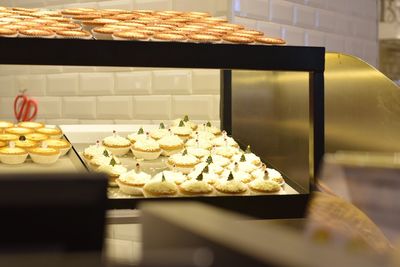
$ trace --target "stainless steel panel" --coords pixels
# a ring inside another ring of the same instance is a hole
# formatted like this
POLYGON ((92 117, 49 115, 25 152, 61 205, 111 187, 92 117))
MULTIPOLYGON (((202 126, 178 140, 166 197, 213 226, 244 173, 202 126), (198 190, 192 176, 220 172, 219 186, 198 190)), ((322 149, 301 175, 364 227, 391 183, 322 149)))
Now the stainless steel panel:
MULTIPOLYGON (((263 159, 277 168, 304 188, 308 188, 309 177, 308 172, 308 136, 309 132, 308 109, 308 73, 283 72, 232 71, 233 111, 233 136, 243 144, 251 144, 263 159)), ((385 152, 396 152, 400 151, 399 135, 400 131, 400 90, 398 86, 373 67, 356 57, 335 53, 326 53, 325 78, 325 152, 335 152, 339 150, 385 152)))

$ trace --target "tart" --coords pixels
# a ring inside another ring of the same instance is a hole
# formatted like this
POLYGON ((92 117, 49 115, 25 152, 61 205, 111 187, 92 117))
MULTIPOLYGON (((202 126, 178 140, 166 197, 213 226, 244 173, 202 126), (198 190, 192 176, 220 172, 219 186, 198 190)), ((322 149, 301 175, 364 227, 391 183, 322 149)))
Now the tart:
POLYGON ((23 148, 24 149, 28 149, 33 148, 38 146, 38 143, 34 141, 26 139, 25 136, 21 136, 20 135, 19 140, 15 141, 15 147, 23 148))
POLYGON ((231 137, 225 136, 219 136, 211 141, 212 145, 219 146, 228 146, 232 147, 239 148, 239 146, 237 142, 231 137))
POLYGON ((8 128, 14 127, 14 124, 10 122, 6 121, 0 121, 0 134, 3 133, 4 130, 8 128))
POLYGON ((226 43, 237 44, 249 44, 254 43, 254 39, 250 37, 239 36, 231 35, 227 35, 223 37, 223 39, 226 43))
POLYGON ((163 173, 166 179, 173 182, 178 185, 182 184, 183 182, 187 180, 188 177, 184 174, 181 172, 176 170, 176 166, 175 168, 174 166, 172 171, 165 170, 167 171, 163 171, 163 173))
POLYGON ((190 135, 192 132, 192 131, 191 127, 185 125, 183 121, 181 121, 178 126, 174 126, 170 128, 172 133, 176 135, 182 139, 184 141, 186 141, 188 138, 189 140, 190 135))
POLYGON ((72 16, 72 19, 78 21, 85 21, 89 20, 98 19, 102 17, 103 16, 99 13, 98 13, 92 12, 94 13, 86 13, 72 16))
POLYGON ((57 23, 57 21, 56 21, 42 18, 39 18, 30 20, 32 22, 39 23, 41 26, 50 25, 57 23))
POLYGON ((39 164, 44 164, 46 165, 53 164, 59 159, 60 155, 61 154, 59 149, 55 148, 45 147, 37 147, 28 150, 30 156, 33 162, 39 164))
POLYGON ((60 22, 58 23, 51 26, 53 26, 67 29, 72 30, 80 30, 81 28, 82 27, 78 24, 74 23, 64 23, 60 22))
POLYGON ((203 179, 203 175, 201 172, 196 179, 187 180, 179 186, 180 191, 182 195, 187 196, 189 196, 210 195, 213 191, 213 186, 212 186, 207 182, 203 179))
POLYGON ((215 155, 210 155, 207 157, 205 157, 201 160, 204 162, 206 162, 210 164, 213 163, 218 166, 223 167, 224 167, 228 166, 231 162, 228 158, 218 155, 213 154, 215 155))
POLYGON ((89 31, 94 28, 97 27, 103 26, 107 24, 111 24, 120 22, 120 20, 103 18, 97 18, 99 19, 87 20, 82 22, 83 27, 84 29, 89 31))
POLYGON ((164 173, 162 172, 153 177, 148 183, 147 182, 143 188, 144 196, 147 197, 169 197, 176 196, 178 193, 178 189, 177 185, 173 182, 166 179, 164 173))
POLYGON ((238 30, 240 31, 235 31, 235 34, 244 34, 252 36, 256 38, 259 37, 263 36, 264 34, 263 32, 255 30, 238 30))
POLYGON ((56 148, 60 150, 60 157, 66 155, 71 148, 71 144, 68 141, 64 140, 52 139, 48 139, 50 140, 45 141, 47 145, 47 147, 52 148, 56 148))
POLYGON ((218 128, 214 126, 212 126, 211 122, 207 122, 207 123, 198 126, 198 131, 206 131, 211 133, 215 136, 217 137, 218 136, 222 134, 221 130, 218 128))
POLYGON ((127 31, 123 31, 115 32, 112 36, 113 39, 116 40, 122 40, 141 41, 145 41, 149 40, 149 36, 146 34, 142 32, 140 32, 136 30, 129 30, 127 31))
POLYGON ((219 43, 223 40, 221 38, 212 34, 208 33, 195 33, 197 34, 192 34, 188 36, 190 41, 198 43, 219 43))
POLYGON ((106 150, 105 151, 103 154, 94 156, 89 162, 90 167, 95 170, 101 166, 104 165, 109 165, 112 158, 113 159, 115 160, 115 164, 120 165, 121 163, 119 159, 115 157, 113 157, 113 155, 106 150))
POLYGON ((83 153, 82 153, 84 158, 87 160, 91 160, 92 158, 96 156, 103 155, 106 153, 108 153, 105 155, 111 155, 111 151, 110 153, 105 147, 101 145, 99 141, 97 141, 95 145, 92 145, 84 149, 83 153))
POLYGON ((247 185, 240 181, 241 180, 234 179, 233 174, 229 173, 228 177, 225 179, 221 179, 217 181, 215 185, 215 189, 217 190, 217 194, 222 195, 245 195, 248 190, 247 185))
POLYGON ((14 25, 26 27, 25 29, 19 29, 19 33, 20 32, 23 30, 28 30, 32 28, 38 28, 42 26, 42 25, 39 24, 39 23, 31 21, 18 21, 20 22, 16 22, 14 25))
POLYGON ((60 129, 56 127, 44 127, 42 128, 36 129, 36 132, 39 133, 47 135, 50 139, 58 139, 62 138, 63 134, 61 130, 62 129, 60 129))
POLYGON ((214 173, 218 175, 222 175, 225 169, 222 167, 213 163, 204 162, 200 162, 202 163, 197 164, 194 171, 206 173, 214 173), (207 171, 204 170, 206 166, 209 167, 206 169, 207 171))
POLYGON ((4 28, 0 28, 0 36, 3 37, 11 37, 9 38, 17 37, 18 35, 18 31, 14 29, 4 28))
POLYGON ((152 41, 167 42, 183 42, 187 41, 187 40, 186 36, 182 34, 168 33, 159 33, 152 36, 152 41))
POLYGON ((144 131, 142 127, 135 133, 131 134, 130 133, 127 137, 127 139, 132 143, 130 144, 134 144, 136 141, 145 139, 147 138, 147 134, 144 131))
POLYGON ((39 29, 24 29, 26 30, 21 30, 19 31, 20 37, 24 37, 41 38, 53 38, 55 37, 55 33, 51 31, 47 30, 39 29))
POLYGON ((34 132, 34 130, 28 128, 16 127, 13 127, 5 129, 5 133, 12 134, 20 136, 21 135, 26 135, 34 132))
POLYGON ((113 154, 117 156, 121 156, 126 154, 129 152, 131 144, 129 140, 116 134, 115 130, 114 132, 113 130, 113 135, 108 137, 104 138, 102 142, 103 146, 110 150, 113 154))
POLYGON ((5 133, 6 134, 0 134, 0 141, 5 142, 7 143, 11 141, 15 141, 19 139, 19 136, 18 135, 5 133))
POLYGON ((226 23, 229 21, 225 18, 221 17, 207 17, 200 20, 202 21, 210 24, 215 24, 226 23))
POLYGON ((86 14, 93 12, 97 11, 96 10, 91 8, 70 8, 61 10, 62 15, 73 17, 74 16, 86 14))
POLYGON ((201 164, 198 164, 194 170, 190 173, 188 174, 188 178, 192 180, 197 178, 200 174, 202 174, 203 180, 209 184, 213 185, 214 184, 220 179, 220 176, 212 170, 211 165, 206 165, 198 166, 201 164))
MULTIPOLYGON (((191 137, 193 139, 201 140, 205 140, 209 141, 214 139, 215 137, 216 136, 212 133, 207 131, 194 131, 196 132, 192 132, 191 137)), ((188 141, 190 141, 189 139, 188 141)))
POLYGON ((46 134, 36 133, 32 133, 25 135, 25 137, 27 140, 36 141, 34 142, 39 142, 49 139, 49 136, 45 135, 46 134))
POLYGON ((189 12, 184 13, 184 16, 190 16, 203 18, 207 17, 211 17, 210 13, 206 12, 191 11, 189 12))
POLYGON ((278 38, 264 37, 258 37, 255 39, 257 43, 263 44, 274 45, 285 45, 286 43, 286 41, 282 39, 278 38))
POLYGON ((36 12, 40 10, 36 8, 29 8, 17 7, 13 7, 12 10, 17 11, 25 12, 30 13, 36 12))
POLYGON ((107 26, 103 26, 105 27, 97 27, 92 29, 92 33, 95 38, 99 40, 112 40, 112 34, 119 29, 107 26))
POLYGON ((25 149, 17 147, 15 147, 12 145, 9 147, 4 147, 0 148, 0 161, 5 164, 15 165, 24 163, 28 155, 28 153, 25 149))
POLYGON ((27 122, 20 122, 16 125, 19 127, 27 128, 32 129, 36 129, 41 128, 45 126, 43 123, 37 122, 25 121, 27 122))
POLYGON ((61 38, 76 39, 92 39, 92 35, 87 31, 81 30, 62 30, 56 32, 57 36, 57 38, 61 38))
POLYGON ((277 193, 281 190, 281 186, 277 183, 273 181, 265 179, 259 178, 258 178, 248 184, 248 185, 250 189, 253 194, 258 194, 273 193, 277 193))
POLYGON ((131 150, 134 156, 138 159, 150 160, 154 160, 158 158, 160 155, 162 151, 159 145, 155 140, 150 138, 145 138, 147 139, 141 139, 137 141, 132 145, 131 150))
POLYGON ((189 139, 185 144, 186 147, 199 148, 207 150, 209 150, 212 148, 212 144, 208 139, 200 138, 196 139, 192 138, 193 139, 189 139))
POLYGON ((7 143, 3 141, 0 141, 0 148, 7 146, 7 143))
POLYGON ((238 152, 238 149, 234 147, 227 146, 223 146, 221 147, 216 147, 213 152, 217 155, 219 155, 227 158, 230 159, 238 152))
POLYGON ((188 154, 192 155, 200 159, 204 157, 209 155, 210 151, 206 149, 199 147, 186 147, 188 154))
POLYGON ((185 150, 181 153, 175 154, 170 156, 167 161, 167 166, 171 169, 175 168, 174 169, 183 173, 186 174, 190 173, 199 162, 199 160, 194 156, 190 154, 188 154, 187 150, 185 150))
POLYGON ((169 132, 165 127, 164 123, 160 123, 159 129, 155 130, 150 133, 150 137, 154 139, 155 140, 159 140, 163 137, 168 135, 169 133, 169 132))
POLYGON ((243 30, 246 28, 242 25, 230 23, 221 23, 219 24, 218 25, 218 26, 227 28, 231 28, 237 30, 243 30))
POLYGON ((181 124, 181 120, 183 122, 184 126, 190 127, 193 131, 197 129, 197 127, 198 127, 196 123, 195 123, 189 119, 188 115, 186 115, 182 118, 179 118, 174 120, 173 122, 173 126, 179 126, 181 124))
POLYGON ((109 185, 115 187, 117 186, 116 179, 118 179, 120 176, 121 175, 127 172, 127 169, 121 165, 117 164, 116 160, 113 158, 111 158, 109 164, 99 166, 96 171, 99 172, 101 172, 107 174, 108 178, 109 185))
POLYGON ((117 183, 119 187, 121 192, 128 195, 141 196, 143 195, 143 186, 150 181, 151 177, 151 175, 147 174, 147 173, 140 170, 140 165, 136 163, 136 169, 134 170, 129 171, 120 175, 118 179, 116 179, 116 183, 117 183))
MULTIPOLYGON (((10 24, 6 25, 5 25, 0 28, 4 29, 8 29, 15 30, 18 32, 19 30, 28 29, 29 27, 24 25, 10 24)), ((8 37, 13 37, 11 36, 5 36, 8 37)))
POLYGON ((179 153, 184 148, 184 144, 182 140, 182 139, 175 135, 168 135, 166 136, 165 136, 159 140, 158 141, 159 144, 161 149, 163 150, 162 153, 165 156, 170 156, 174 154, 179 153))
MULTIPOLYGON (((252 181, 253 180, 253 176, 248 172, 243 171, 245 170, 240 169, 239 165, 236 161, 231 171, 234 178, 243 182, 244 183, 248 183, 252 181)), ((229 171, 226 171, 225 175, 229 175, 229 171)))
POLYGON ((281 174, 281 173, 276 170, 271 168, 267 168, 268 177, 270 180, 275 182, 282 186, 283 184, 284 186, 285 182, 281 174))

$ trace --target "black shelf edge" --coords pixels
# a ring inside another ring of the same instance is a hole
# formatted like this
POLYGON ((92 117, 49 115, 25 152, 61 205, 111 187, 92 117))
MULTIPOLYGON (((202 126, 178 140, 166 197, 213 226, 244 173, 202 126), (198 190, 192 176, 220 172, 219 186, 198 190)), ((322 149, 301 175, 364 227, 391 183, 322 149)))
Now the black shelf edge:
POLYGON ((0 49, 5 52, 0 54, 0 64, 48 65, 66 65, 89 66, 148 67, 193 68, 228 69, 261 70, 288 71, 324 71, 324 64, 325 48, 318 47, 277 46, 255 45, 218 44, 204 44, 169 42, 151 42, 129 41, 60 39, 22 38, 0 38, 0 49))

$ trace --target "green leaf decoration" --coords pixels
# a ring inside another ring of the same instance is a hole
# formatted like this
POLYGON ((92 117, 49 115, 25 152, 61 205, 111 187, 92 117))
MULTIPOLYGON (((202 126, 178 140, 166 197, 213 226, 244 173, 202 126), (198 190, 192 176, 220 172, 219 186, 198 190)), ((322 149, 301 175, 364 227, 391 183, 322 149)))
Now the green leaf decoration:
POLYGON ((208 121, 206 125, 207 127, 211 127, 212 126, 210 121, 208 121))
POLYGON ((19 141, 25 141, 26 139, 27 138, 23 135, 22 134, 19 138, 19 141))
POLYGON ((162 173, 162 182, 165 182, 166 180, 166 179, 164 175, 164 173, 162 173))
POLYGON ((103 153, 103 154, 105 157, 109 157, 110 156, 107 150, 105 149, 103 153))
POLYGON ((183 121, 181 120, 179 124, 179 127, 184 127, 185 125, 183 121))
POLYGON ((138 130, 137 134, 144 134, 144 131, 142 127, 138 130))
POLYGON ((209 173, 209 169, 208 165, 206 165, 203 170, 202 172, 205 173, 209 173))
POLYGON ((209 155, 206 161, 207 164, 209 164, 213 163, 213 159, 212 159, 211 155, 209 155))
POLYGON ((184 156, 188 154, 187 149, 185 149, 182 154, 184 156))
POLYGON ((234 179, 232 172, 230 172, 230 173, 227 180, 230 181, 234 179))
POLYGON ((243 153, 240 158, 240 162, 245 162, 246 160, 245 156, 243 153))
POLYGON ((114 167, 116 165, 116 161, 113 157, 110 161, 110 165, 114 167))
POLYGON ((245 153, 252 153, 250 145, 248 145, 246 149, 245 153))
POLYGON ((183 119, 184 122, 188 122, 189 120, 189 119, 188 115, 185 115, 183 119))
POLYGON ((203 175, 201 172, 196 179, 198 181, 202 181, 203 179, 203 175))
POLYGON ((165 129, 165 127, 164 123, 160 123, 159 129, 165 129))

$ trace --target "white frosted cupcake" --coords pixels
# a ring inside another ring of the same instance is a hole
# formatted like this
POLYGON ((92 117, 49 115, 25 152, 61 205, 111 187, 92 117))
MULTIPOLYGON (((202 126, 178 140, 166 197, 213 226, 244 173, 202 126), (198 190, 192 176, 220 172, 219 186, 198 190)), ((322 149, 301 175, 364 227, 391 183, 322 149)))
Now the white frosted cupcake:
POLYGON ((181 194, 185 196, 202 196, 210 195, 214 192, 213 186, 212 186, 207 182, 203 179, 203 174, 201 173, 194 179, 188 180, 181 184, 179 187, 181 194))
POLYGON ((4 147, 0 148, 0 161, 5 164, 14 165, 20 164, 24 163, 28 155, 28 153, 25 149, 17 147, 15 147, 13 142, 10 142, 10 146, 8 147, 4 147))
POLYGON ((137 196, 143 196, 143 186, 150 181, 151 177, 151 175, 147 174, 147 173, 140 170, 140 166, 137 162, 135 170, 132 170, 128 172, 121 174, 117 180, 116 178, 116 183, 117 183, 119 187, 121 192, 125 194, 137 196))
POLYGON ((192 130, 189 126, 185 126, 185 124, 181 121, 178 126, 174 126, 170 128, 173 134, 177 135, 179 137, 184 141, 188 140, 192 131, 192 130))
POLYGON ((47 145, 47 147, 52 148, 56 148, 60 150, 60 157, 66 155, 71 148, 72 147, 70 143, 67 141, 65 140, 49 139, 45 141, 47 145))
POLYGON ((281 186, 277 183, 273 181, 266 179, 261 178, 257 178, 248 184, 252 194, 256 194, 256 195, 260 194, 273 193, 279 193, 281 190, 281 186))
POLYGON ((177 137, 179 136, 168 134, 170 135, 165 136, 158 141, 159 144, 161 149, 163 150, 162 153, 165 156, 170 156, 177 153, 181 152, 184 147, 184 144, 181 138, 177 137))
POLYGON ((200 148, 208 150, 211 150, 212 146, 211 142, 210 141, 206 139, 201 139, 202 138, 198 139, 189 139, 185 144, 186 147, 200 148))
POLYGON ((95 145, 92 145, 84 149, 83 154, 83 155, 86 160, 90 160, 94 157, 96 156, 103 155, 106 150, 108 154, 111 154, 112 153, 105 148, 105 147, 100 144, 100 141, 97 141, 95 145))
POLYGON ((208 156, 203 158, 202 161, 210 163, 214 163, 214 164, 219 166, 224 167, 228 166, 231 162, 228 158, 218 155, 210 155, 208 156))
POLYGON ((187 174, 191 172, 199 161, 196 157, 187 153, 187 150, 185 150, 181 153, 175 154, 170 156, 167 161, 167 166, 171 169, 175 168, 174 167, 175 165, 176 170, 181 172, 185 174, 187 174))
POLYGON ((178 185, 182 184, 183 182, 187 180, 187 176, 181 172, 175 169, 177 168, 175 167, 174 166, 172 171, 163 171, 163 175, 164 174, 166 179, 174 182, 178 185))
POLYGON ((201 173, 202 175, 202 179, 209 184, 213 185, 214 184, 220 179, 220 176, 216 173, 214 172, 210 166, 211 165, 207 165, 203 168, 197 168, 197 165, 196 167, 192 172, 188 174, 188 178, 192 180, 192 179, 196 179, 201 173))
POLYGON ((216 182, 215 187, 216 190, 218 195, 245 195, 248 191, 248 187, 244 183, 239 180, 235 179, 234 178, 232 173, 230 173, 227 178, 228 179, 221 179, 216 182))
POLYGON ((120 177, 120 175, 121 175, 127 172, 127 170, 124 166, 117 164, 116 160, 113 158, 112 157, 108 165, 102 165, 98 167, 96 171, 101 172, 107 174, 108 178, 109 185, 114 187, 117 186, 116 179, 120 177))
POLYGON ((207 123, 198 126, 198 131, 204 131, 209 132, 216 136, 220 136, 222 134, 220 129, 214 126, 212 126, 211 122, 207 122, 207 123))
POLYGON ((237 164, 240 170, 244 171, 248 173, 251 173, 259 168, 259 167, 255 165, 250 162, 246 161, 245 158, 244 154, 243 153, 239 161, 237 162, 236 160, 235 162, 231 164, 231 169, 237 164))
POLYGON ((131 144, 129 140, 116 134, 116 131, 113 131, 113 135, 107 137, 103 139, 102 143, 104 147, 111 151, 114 155, 118 156, 122 156, 128 153, 130 149, 131 144))
POLYGON ((174 120, 173 122, 173 126, 179 126, 181 122, 182 121, 184 125, 185 126, 190 127, 193 131, 197 129, 197 127, 198 127, 196 123, 195 123, 189 119, 188 115, 185 115, 183 118, 179 118, 174 120))
POLYGON ((132 145, 138 140, 142 139, 146 139, 147 137, 147 136, 142 127, 136 132, 138 133, 133 133, 128 135, 127 138, 131 143, 132 145))
POLYGON ((230 170, 225 170, 224 174, 221 176, 226 177, 230 174, 228 173, 231 172, 234 178, 243 182, 244 183, 248 183, 252 181, 254 179, 252 175, 251 174, 240 169, 239 164, 236 162, 235 161, 234 167, 230 170))
POLYGON ((167 129, 165 129, 165 127, 164 123, 160 123, 159 129, 155 130, 150 133, 150 137, 156 140, 159 140, 164 137, 168 135, 169 133, 167 129))
POLYGON ((103 150, 106 152, 100 155, 95 155, 89 162, 90 167, 95 170, 101 166, 104 165, 109 165, 112 158, 114 158, 114 159, 117 165, 120 165, 121 163, 119 159, 115 157, 113 157, 111 153, 107 153, 109 152, 107 150, 103 150))
POLYGON ((202 131, 196 130, 198 131, 193 131, 190 137, 193 139, 201 140, 203 139, 209 141, 211 144, 211 139, 212 141, 215 137, 215 135, 210 132, 206 131, 202 131))
POLYGON ((132 145, 131 150, 134 155, 137 159, 152 160, 153 160, 157 159, 160 155, 162 151, 158 143, 154 140, 150 138, 145 138, 147 139, 140 139, 138 140, 132 145))
POLYGON ((52 148, 43 146, 45 147, 38 147, 30 149, 29 150, 29 155, 34 163, 46 165, 54 164, 59 158, 61 154, 60 150, 56 148, 52 148))
POLYGON ((284 179, 281 174, 281 173, 276 170, 271 168, 267 168, 268 178, 272 181, 273 181, 277 183, 281 186, 283 186, 285 183, 284 179))
POLYGON ((209 155, 210 151, 203 148, 197 147, 186 147, 188 154, 192 155, 200 159, 204 157, 209 155))
POLYGON ((212 163, 204 162, 200 162, 200 163, 196 165, 195 170, 196 171, 200 172, 203 171, 206 166, 208 166, 209 171, 218 175, 222 175, 222 174, 225 169, 222 167, 211 162, 212 163))
POLYGON ((176 184, 172 181, 167 180, 163 172, 162 172, 153 177, 148 183, 147 182, 143 188, 143 192, 145 197, 172 197, 177 196, 178 192, 178 188, 176 184))
POLYGON ((214 151, 213 152, 217 155, 219 155, 227 158, 230 159, 236 154, 240 151, 237 148, 228 146, 223 146, 221 147, 216 147, 214 151))
MULTIPOLYGON (((261 166, 262 164, 260 157, 257 156, 253 153, 251 151, 250 145, 248 145, 245 151, 244 156, 246 162, 249 162, 255 165, 256 166, 261 166)), ((235 162, 236 161, 243 161, 242 156, 242 154, 239 154, 234 157, 235 162)))
POLYGON ((219 147, 224 146, 228 146, 232 147, 239 148, 239 146, 237 142, 231 137, 225 136, 224 137, 223 135, 216 138, 211 141, 212 145, 215 145, 219 147))

